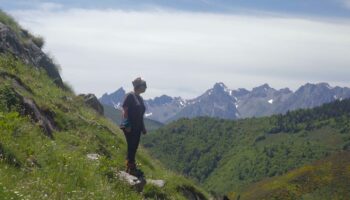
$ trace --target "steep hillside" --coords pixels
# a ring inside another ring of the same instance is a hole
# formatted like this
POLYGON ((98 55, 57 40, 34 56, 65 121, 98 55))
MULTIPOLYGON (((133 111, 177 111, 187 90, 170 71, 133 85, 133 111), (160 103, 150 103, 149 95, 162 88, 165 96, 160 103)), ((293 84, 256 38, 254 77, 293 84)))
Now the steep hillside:
POLYGON ((26 30, 20 27, 20 25, 11 17, 7 15, 7 14, 0 10, 0 53, 5 54, 10 54, 22 60, 26 64, 30 65, 36 68, 40 68, 46 71, 49 77, 53 80, 56 85, 60 87, 64 87, 61 77, 58 70, 58 65, 54 63, 52 59, 44 53, 41 49, 44 44, 44 39, 39 36, 34 36, 26 30))
POLYGON ((286 114, 269 117, 248 119, 233 121, 203 117, 192 119, 181 119, 161 128, 144 140, 143 144, 156 157, 172 169, 194 178, 202 183, 205 188, 216 193, 226 193, 234 191, 239 192, 247 186, 266 177, 281 175, 292 169, 325 157, 335 152, 350 148, 350 100, 344 100, 330 103, 314 109, 293 111, 286 114))
POLYGON ((0 199, 129 199, 191 199, 192 196, 196 196, 200 199, 207 199, 207 195, 190 181, 163 168, 161 164, 150 157, 143 148, 139 149, 137 159, 147 178, 163 179, 167 182, 163 188, 147 186, 143 193, 138 193, 132 189, 124 182, 119 180, 116 176, 116 171, 124 169, 124 158, 126 150, 125 138, 117 126, 85 104, 84 98, 76 95, 65 86, 61 81, 59 74, 49 74, 53 71, 59 72, 54 64, 43 65, 30 61, 38 55, 38 59, 44 55, 38 46, 32 42, 27 46, 27 40, 20 35, 24 30, 11 18, 1 12, 0 19, 1 24, 0 51, 0 182, 0 199), (31 54, 30 51, 34 44, 38 54, 31 54), (14 49, 27 50, 25 54, 14 49))

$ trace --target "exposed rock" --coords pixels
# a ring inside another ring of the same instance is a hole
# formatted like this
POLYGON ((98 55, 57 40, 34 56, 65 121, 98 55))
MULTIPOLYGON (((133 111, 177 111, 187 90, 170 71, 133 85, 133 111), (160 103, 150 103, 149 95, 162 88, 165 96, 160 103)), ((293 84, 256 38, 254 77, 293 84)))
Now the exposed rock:
MULTIPOLYGON (((139 178, 131 175, 127 173, 124 171, 120 171, 116 174, 120 180, 124 181, 134 188, 137 192, 142 192, 145 185, 147 184, 151 184, 157 187, 161 188, 165 186, 165 181, 163 180, 158 180, 146 179, 143 177, 139 178)), ((203 194, 199 192, 194 188, 190 186, 180 186, 182 187, 178 187, 178 191, 179 191, 189 200, 207 200, 207 199, 203 194)))
POLYGON ((87 158, 91 160, 98 160, 100 157, 100 155, 95 153, 91 154, 87 154, 87 158))
POLYGON ((165 181, 163 180, 156 180, 148 179, 146 180, 147 184, 150 184, 158 187, 161 188, 165 186, 165 181))
POLYGON ((56 65, 53 63, 52 59, 47 56, 35 43, 30 40, 24 42, 18 37, 16 33, 7 26, 0 22, 0 53, 4 54, 8 54, 12 55, 21 60, 25 63, 33 66, 39 68, 43 68, 47 72, 48 76, 54 80, 54 81, 59 87, 64 88, 64 86, 56 65))
POLYGON ((31 99, 23 96, 16 90, 20 90, 32 93, 32 90, 22 82, 19 78, 14 75, 4 72, 0 72, 0 77, 8 80, 12 81, 13 89, 12 90, 17 99, 21 109, 20 112, 21 115, 28 115, 32 118, 31 119, 38 123, 42 128, 47 136, 53 139, 53 135, 52 133, 56 130, 57 130, 53 117, 54 117, 54 113, 52 111, 48 110, 41 110, 37 105, 34 100, 31 99))
POLYGON ((165 181, 163 180, 159 180, 145 179, 145 177, 138 177, 131 175, 124 171, 119 171, 117 174, 118 178, 123 181, 124 181, 134 188, 136 191, 141 192, 142 192, 144 187, 146 184, 150 184, 155 186, 161 188, 165 186, 165 181))
POLYGON ((23 112, 22 114, 31 116, 31 117, 34 121, 38 122, 40 126, 41 126, 48 137, 53 138, 53 134, 52 133, 57 129, 54 122, 53 117, 53 113, 49 111, 41 111, 33 100, 25 97, 20 96, 23 106, 23 112))
POLYGON ((97 98, 94 94, 80 94, 79 96, 83 97, 86 104, 98 112, 99 114, 103 115, 104 113, 104 109, 103 107, 97 98))
POLYGON ((26 91, 30 93, 34 93, 33 92, 28 86, 23 83, 21 79, 20 79, 16 76, 12 74, 5 72, 0 72, 0 77, 1 77, 8 80, 12 80, 13 85, 16 87, 26 91))
POLYGON ((129 174, 124 171, 121 171, 117 173, 117 175, 119 179, 124 181, 134 188, 136 191, 141 192, 142 192, 145 185, 146 185, 146 181, 143 177, 141 178, 136 177, 129 174))

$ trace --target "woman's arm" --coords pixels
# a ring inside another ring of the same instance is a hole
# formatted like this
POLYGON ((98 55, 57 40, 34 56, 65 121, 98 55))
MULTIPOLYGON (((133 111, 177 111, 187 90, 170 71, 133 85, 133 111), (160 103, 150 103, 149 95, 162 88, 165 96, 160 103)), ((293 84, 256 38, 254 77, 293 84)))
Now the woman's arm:
POLYGON ((143 118, 142 120, 142 132, 143 134, 147 134, 147 131, 145 127, 144 120, 143 118))
POLYGON ((128 116, 128 109, 127 107, 123 107, 122 116, 122 121, 120 127, 122 129, 127 132, 130 132, 131 130, 130 121, 129 123, 128 116))
POLYGON ((123 110, 122 111, 122 117, 121 128, 127 132, 129 132, 131 131, 131 127, 129 119, 129 108, 132 104, 132 99, 130 94, 128 94, 125 98, 122 106, 123 110))
POLYGON ((122 115, 122 119, 128 119, 128 107, 123 107, 122 115))

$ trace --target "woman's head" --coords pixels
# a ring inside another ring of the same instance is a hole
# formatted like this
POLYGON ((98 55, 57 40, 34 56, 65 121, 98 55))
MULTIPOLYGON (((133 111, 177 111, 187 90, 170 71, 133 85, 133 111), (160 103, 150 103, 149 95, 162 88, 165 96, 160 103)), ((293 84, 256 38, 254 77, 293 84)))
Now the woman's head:
POLYGON ((144 80, 140 77, 139 77, 135 79, 132 83, 134 87, 134 91, 140 93, 146 92, 145 91, 147 87, 146 81, 144 80))

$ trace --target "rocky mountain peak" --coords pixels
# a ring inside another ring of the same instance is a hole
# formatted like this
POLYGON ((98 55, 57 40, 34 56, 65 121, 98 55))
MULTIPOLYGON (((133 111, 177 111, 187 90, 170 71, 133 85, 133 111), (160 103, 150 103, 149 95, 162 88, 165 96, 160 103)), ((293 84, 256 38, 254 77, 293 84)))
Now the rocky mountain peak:
POLYGON ((320 83, 314 84, 310 83, 306 83, 306 84, 300 87, 296 92, 297 93, 303 93, 308 92, 306 93, 312 92, 317 90, 318 91, 328 91, 334 89, 327 83, 320 83))
MULTIPOLYGON (((280 113, 284 113, 288 110, 293 110, 301 108, 311 108, 338 99, 342 100, 350 97, 350 88, 332 87, 327 83, 306 84, 301 87, 295 92, 287 88, 277 89, 271 88, 269 84, 264 84, 254 88, 250 91, 243 88, 232 90, 228 88, 223 82, 216 82, 211 89, 206 90, 202 95, 192 99, 183 99, 180 97, 172 97, 165 95, 160 96, 153 99, 145 100, 148 115, 145 117, 165 123, 184 117, 208 116, 232 119, 259 116, 266 116, 280 113)), ((117 105, 121 103, 123 99, 121 99, 117 105)), ((109 103, 115 106, 113 102, 109 103)))
POLYGON ((220 82, 216 83, 215 83, 213 87, 215 89, 227 89, 226 85, 224 83, 220 82))
POLYGON ((126 92, 123 87, 120 87, 119 89, 114 92, 110 94, 106 93, 103 94, 101 98, 105 98, 110 95, 111 96, 123 96, 127 93, 126 92))
POLYGON ((246 95, 250 93, 247 89, 242 88, 238 88, 240 89, 234 90, 232 91, 232 95, 236 97, 240 97, 246 95))
POLYGON ((270 89, 273 89, 266 83, 262 85, 257 87, 253 88, 252 92, 261 92, 266 91, 270 89))
POLYGON ((266 83, 267 84, 264 84, 260 86, 253 88, 251 94, 252 97, 266 97, 270 91, 275 92, 276 90, 272 88, 266 83))
POLYGON ((213 87, 210 91, 214 93, 227 93, 231 94, 231 92, 224 83, 220 82, 216 83, 215 83, 213 87))
POLYGON ((294 92, 292 91, 288 88, 283 88, 277 91, 280 93, 285 94, 287 94, 294 92))
POLYGON ((121 103, 124 99, 126 92, 123 87, 120 87, 119 89, 114 92, 110 94, 106 93, 102 95, 102 96, 99 100, 102 104, 109 105, 114 106, 112 107, 119 108, 121 104, 121 103))
POLYGON ((148 103, 151 105, 165 105, 163 104, 171 103, 174 99, 171 97, 167 95, 163 95, 159 97, 156 97, 153 99, 148 100, 148 103))
POLYGON ((323 82, 321 83, 315 84, 320 87, 329 89, 333 89, 333 87, 332 87, 327 83, 323 82))
POLYGON ((118 96, 123 95, 123 97, 126 93, 126 92, 123 87, 120 87, 119 89, 112 93, 112 95, 118 96))

